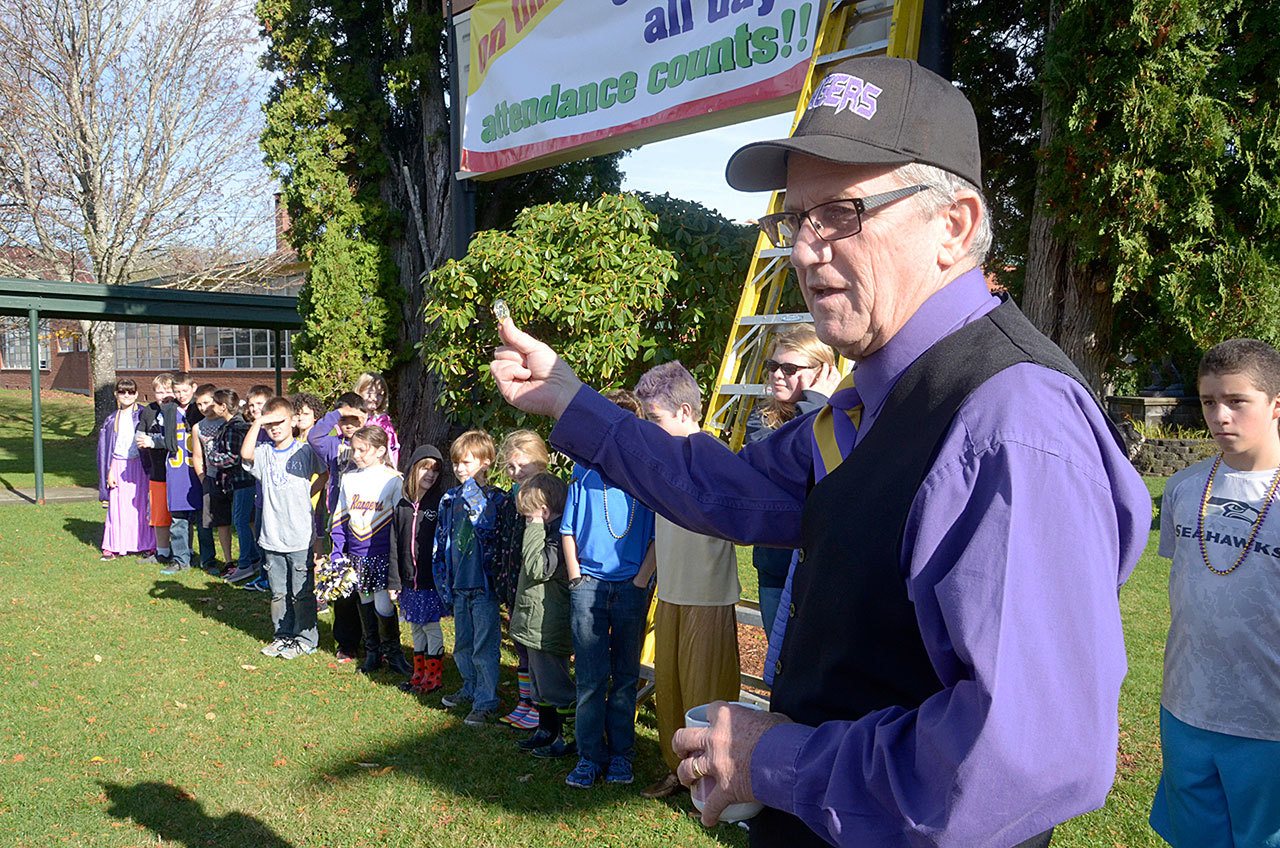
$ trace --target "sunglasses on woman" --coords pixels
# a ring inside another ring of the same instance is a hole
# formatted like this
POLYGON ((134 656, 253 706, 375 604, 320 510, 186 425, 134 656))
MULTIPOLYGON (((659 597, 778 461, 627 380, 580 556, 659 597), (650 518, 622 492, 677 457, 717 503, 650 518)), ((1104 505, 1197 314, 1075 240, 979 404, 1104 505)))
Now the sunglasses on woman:
POLYGON ((818 365, 801 365, 793 363, 782 363, 768 358, 764 363, 764 367, 765 373, 770 375, 779 369, 788 378, 795 376, 801 370, 815 369, 819 367, 818 365))

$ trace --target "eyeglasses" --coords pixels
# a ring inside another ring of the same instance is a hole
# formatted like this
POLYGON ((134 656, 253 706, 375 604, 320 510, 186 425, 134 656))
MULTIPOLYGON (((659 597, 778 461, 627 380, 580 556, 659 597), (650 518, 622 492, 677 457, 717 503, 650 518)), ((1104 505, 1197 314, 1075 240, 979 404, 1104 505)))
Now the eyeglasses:
POLYGON ((770 375, 779 370, 788 378, 795 376, 801 370, 815 369, 819 367, 818 365, 800 365, 793 363, 781 363, 771 359, 764 361, 764 367, 765 373, 770 375))
POLYGON ((764 216, 758 221, 758 225, 772 244, 779 248, 790 248, 794 245, 803 222, 807 220, 818 237, 829 242, 851 237, 862 230, 862 214, 893 202, 929 189, 927 185, 914 185, 883 193, 857 198, 841 199, 822 203, 801 212, 787 211, 764 216))
POLYGON ((138 390, 119 389, 115 391, 117 395, 136 395, 138 390))

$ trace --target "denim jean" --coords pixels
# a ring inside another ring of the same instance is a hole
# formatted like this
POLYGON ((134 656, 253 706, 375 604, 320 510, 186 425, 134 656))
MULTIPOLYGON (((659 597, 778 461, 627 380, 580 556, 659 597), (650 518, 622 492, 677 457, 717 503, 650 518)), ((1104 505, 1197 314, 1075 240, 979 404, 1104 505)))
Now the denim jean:
POLYGON ((311 649, 318 645, 317 610, 310 549, 294 552, 277 552, 264 549, 265 569, 271 592, 270 610, 276 638, 294 638, 311 649))
POLYGON ((576 662, 576 687, 577 691, 576 732, 579 754, 604 768, 612 757, 619 756, 632 760, 635 734, 634 722, 640 659, 649 595, 647 590, 635 587, 630 580, 606 581, 584 575, 582 582, 571 590, 571 626, 576 662))
POLYGON ((190 566, 192 552, 190 535, 192 522, 199 523, 200 519, 200 513, 196 511, 183 511, 171 511, 170 542, 173 563, 179 566, 190 566))
POLYGON ((782 593, 784 587, 773 587, 759 586, 758 591, 760 608, 763 626, 767 641, 771 641, 773 626, 778 610, 782 593))
POLYGON ((262 557, 261 551, 257 544, 253 521, 255 510, 255 487, 234 488, 232 505, 233 523, 239 543, 239 556, 238 563, 240 567, 249 567, 259 562, 262 557))
POLYGON ((463 693, 473 698, 473 708, 477 710, 496 710, 499 705, 497 693, 500 656, 500 625, 497 596, 487 589, 454 589, 453 608, 455 623, 455 638, 454 659, 463 680, 463 693))

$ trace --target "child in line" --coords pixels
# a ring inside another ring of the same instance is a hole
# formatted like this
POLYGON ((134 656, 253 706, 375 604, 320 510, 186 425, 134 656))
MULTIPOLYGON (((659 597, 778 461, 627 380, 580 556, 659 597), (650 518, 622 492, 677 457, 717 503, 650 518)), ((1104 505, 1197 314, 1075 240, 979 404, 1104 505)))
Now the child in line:
POLYGON ((1272 513, 1280 476, 1280 352, 1260 341, 1236 338, 1209 349, 1199 365, 1199 393, 1204 419, 1221 452, 1170 477, 1162 502, 1159 554, 1172 559, 1169 590, 1171 622, 1165 654, 1160 720, 1163 768, 1150 817, 1151 827, 1175 848, 1280 846, 1280 681, 1280 512, 1272 513))
POLYGON ((116 381, 115 392, 117 410, 108 415, 99 433, 97 457, 100 483, 99 490, 100 500, 107 511, 102 544, 102 560, 107 561, 119 556, 136 553, 146 556, 153 552, 156 546, 154 529, 150 526, 148 511, 148 479, 139 450, 134 439, 141 413, 137 400, 137 384, 131 379, 123 378, 116 381))
POLYGON ((156 374, 152 381, 153 400, 140 411, 138 428, 135 433, 135 442, 148 474, 148 519, 156 540, 156 562, 167 565, 171 558, 170 530, 171 520, 165 483, 166 479, 167 455, 164 443, 164 424, 163 405, 172 402, 174 395, 174 379, 171 373, 156 374))
MULTIPOLYGON (((579 762, 566 778, 567 786, 588 789, 603 777, 608 783, 627 784, 633 782, 634 723, 641 650, 649 601, 648 580, 641 575, 641 567, 653 557, 654 512, 626 492, 608 486, 598 472, 576 464, 559 530, 569 579, 577 689, 576 728, 579 762)), ((643 408, 632 393, 623 391, 606 395, 616 404, 643 418, 643 408)))
POLYGON ((226 419, 214 402, 217 387, 212 384, 202 384, 196 387, 193 401, 202 418, 193 426, 192 463, 202 487, 202 512, 198 533, 201 568, 213 574, 220 574, 225 565, 231 561, 231 499, 223 496, 215 497, 217 469, 209 465, 206 458, 213 450, 217 437, 226 424, 226 419), (214 541, 215 529, 223 552, 222 562, 217 559, 214 541))
POLYGON ((351 458, 355 468, 342 476, 332 522, 333 558, 346 560, 355 571, 360 618, 367 657, 358 671, 368 674, 378 669, 384 660, 393 671, 409 676, 412 670, 405 659, 401 648, 395 607, 390 593, 400 589, 399 569, 390 565, 393 531, 393 517, 401 492, 401 476, 389 463, 386 434, 379 426, 365 426, 354 432, 350 439, 351 458))
POLYGON ((289 659, 315 652, 319 641, 311 557, 312 527, 310 497, 312 476, 325 466, 308 445, 293 438, 294 408, 286 398, 276 397, 268 400, 251 426, 241 448, 241 462, 263 487, 263 509, 258 541, 265 558, 265 569, 271 588, 271 614, 274 631, 274 639, 261 650, 264 655, 289 659), (270 443, 259 443, 257 436, 265 430, 270 443))
POLYGON ((229 561, 221 576, 232 583, 249 579, 255 572, 255 564, 260 555, 253 524, 255 480, 240 461, 240 453, 250 426, 244 419, 237 393, 230 389, 220 389, 214 393, 214 411, 226 421, 205 454, 206 474, 210 466, 215 468, 213 500, 218 500, 220 510, 229 500, 231 519, 239 545, 239 559, 235 562, 229 561))
POLYGON ((193 551, 192 540, 203 509, 203 492, 201 482, 193 467, 191 426, 196 422, 187 420, 187 413, 195 408, 192 399, 194 387, 185 374, 180 380, 174 380, 175 397, 161 406, 163 422, 163 445, 165 452, 165 487, 170 517, 170 540, 172 559, 160 572, 165 575, 175 574, 190 568, 193 551), (181 402, 182 397, 176 393, 180 385, 187 402, 181 402))
MULTIPOLYGON (((679 762, 671 743, 675 732, 684 727, 685 714, 691 708, 717 700, 736 701, 740 690, 740 670, 735 607, 740 595, 736 553, 732 542, 688 531, 662 516, 656 516, 654 549, 657 578, 654 675, 659 744, 668 771, 640 794, 648 798, 666 798, 682 788, 675 771, 679 762)), ((677 360, 647 370, 634 390, 644 406, 646 417, 672 436, 686 438, 701 431, 701 394, 694 376, 677 360)), ((649 577, 643 569, 637 582, 649 577)))
MULTIPOLYGON (((365 423, 364 400, 355 392, 346 392, 338 398, 333 409, 317 422, 308 434, 307 442, 327 465, 327 486, 320 526, 328 530, 337 501, 342 475, 355 467, 352 461, 350 439, 365 423)), ((352 662, 357 656, 361 639, 361 628, 357 598, 353 588, 339 585, 333 573, 333 560, 317 561, 317 572, 327 574, 324 590, 319 592, 319 600, 333 610, 333 637, 336 643, 336 658, 339 663, 352 662)))
POLYGON ((365 372, 358 378, 353 391, 363 399, 367 425, 375 425, 381 427, 387 433, 390 462, 393 468, 399 468, 400 444, 395 428, 387 411, 389 400, 388 386, 384 377, 378 373, 365 372))
MULTIPOLYGON (((515 499, 522 484, 531 477, 547 469, 550 459, 546 444, 538 434, 530 430, 522 429, 510 433, 503 441, 498 454, 504 471, 513 482, 513 486, 498 515, 498 567, 495 577, 495 589, 501 602, 505 604, 509 613, 513 611, 518 580, 522 569, 525 519, 517 510, 515 499)), ((532 699, 527 650, 522 643, 512 640, 517 657, 517 671, 519 702, 512 712, 499 720, 519 729, 532 729, 538 725, 538 711, 532 699)))
MULTIPOLYGON (((267 385, 257 384, 251 386, 246 397, 246 421, 251 425, 260 414, 266 403, 275 395, 267 385)), ((271 587, 263 567, 264 563, 263 554, 259 550, 254 572, 250 579, 243 583, 242 588, 254 591, 269 592, 271 587)), ((260 481, 254 480, 254 500, 253 523, 255 529, 260 532, 262 521, 263 497, 262 485, 260 481)), ((258 443, 271 443, 264 430, 258 436, 258 443)))
POLYGON ((455 621, 454 659, 463 681, 461 689, 441 699, 445 707, 473 705, 464 722, 467 726, 482 726, 495 720, 499 701, 497 693, 500 655, 500 627, 497 596, 492 582, 497 560, 496 518, 506 494, 487 483, 487 473, 496 456, 492 438, 484 431, 474 430, 463 433, 450 446, 454 474, 460 485, 448 490, 441 500, 433 554, 433 572, 437 591, 447 610, 451 608, 455 621))
POLYGON ((434 445, 422 445, 413 452, 404 478, 403 493, 395 510, 392 559, 399 572, 401 586, 399 599, 402 617, 409 623, 414 653, 413 676, 400 688, 420 694, 428 694, 442 688, 444 641, 440 621, 445 609, 435 589, 431 560, 442 490, 443 457, 434 445))
MULTIPOLYGON (((296 393, 289 398, 295 410, 294 438, 306 444, 308 436, 325 410, 318 398, 308 393, 296 393)), ((313 525, 315 529, 313 544, 313 558, 323 557, 324 552, 323 547, 324 539, 327 534, 327 523, 328 513, 323 504, 327 483, 327 463, 326 468, 313 477, 311 497, 313 514, 313 525)))
POLYGON ((526 478, 515 497, 520 514, 525 518, 521 568, 509 631, 514 641, 526 650, 531 696, 537 705, 538 728, 527 738, 518 742, 518 747, 542 758, 555 758, 576 754, 576 744, 564 740, 564 714, 572 710, 576 697, 576 690, 569 671, 569 659, 573 649, 568 581, 561 550, 558 522, 564 511, 567 489, 563 481, 546 471, 526 478))

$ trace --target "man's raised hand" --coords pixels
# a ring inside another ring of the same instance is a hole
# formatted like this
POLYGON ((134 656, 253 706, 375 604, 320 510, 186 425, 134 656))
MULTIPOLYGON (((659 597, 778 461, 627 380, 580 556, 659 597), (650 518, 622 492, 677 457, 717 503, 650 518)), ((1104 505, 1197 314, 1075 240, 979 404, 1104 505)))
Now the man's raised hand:
POLYGON ((511 319, 507 318, 500 323, 499 329, 503 345, 495 350, 491 371, 505 400, 523 411, 558 418, 568 406, 582 384, 569 366, 563 362, 550 347, 517 328, 511 319))

